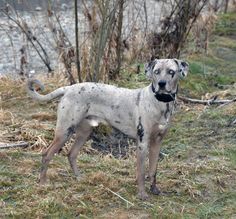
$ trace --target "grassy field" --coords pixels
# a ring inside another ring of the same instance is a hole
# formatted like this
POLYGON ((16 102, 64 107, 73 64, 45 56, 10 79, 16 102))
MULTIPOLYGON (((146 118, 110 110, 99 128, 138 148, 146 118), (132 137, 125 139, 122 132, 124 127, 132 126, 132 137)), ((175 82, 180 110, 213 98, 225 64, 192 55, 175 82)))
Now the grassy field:
MULTIPOLYGON (((52 138, 55 125, 57 100, 49 104, 33 102, 26 94, 23 82, 2 78, 0 82, 1 105, 0 110, 0 142, 13 142, 24 141, 29 142, 31 146, 25 149, 0 149, 0 218, 118 218, 122 219, 131 218, 221 218, 236 218, 236 126, 234 122, 236 118, 236 103, 220 106, 211 106, 184 104, 180 101, 169 132, 163 143, 162 152, 167 155, 159 162, 157 180, 163 195, 159 196, 151 195, 148 201, 142 202, 137 198, 136 193, 137 188, 135 178, 136 161, 134 152, 124 159, 117 159, 110 155, 103 155, 91 148, 89 141, 78 158, 78 164, 81 169, 83 176, 79 182, 72 174, 66 157, 66 149, 51 162, 48 173, 49 183, 41 188, 37 183, 41 160, 41 149, 47 147, 52 138)), ((219 99, 234 99, 236 94, 236 27, 229 22, 236 23, 236 15, 224 15, 221 19, 211 40, 209 55, 193 54, 186 57, 190 64, 190 72, 186 80, 181 81, 180 95, 205 99, 217 95, 219 99)), ((129 77, 125 73, 117 83, 121 86, 132 87, 143 87, 147 82, 144 75, 133 75, 129 77)), ((64 84, 64 79, 42 77, 41 81, 45 81, 46 93, 64 84)))

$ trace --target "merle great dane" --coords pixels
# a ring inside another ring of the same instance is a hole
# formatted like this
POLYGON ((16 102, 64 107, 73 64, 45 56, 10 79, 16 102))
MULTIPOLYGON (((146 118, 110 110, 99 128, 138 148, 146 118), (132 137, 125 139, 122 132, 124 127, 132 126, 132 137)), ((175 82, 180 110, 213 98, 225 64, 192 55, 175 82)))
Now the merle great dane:
POLYGON ((33 98, 39 101, 49 101, 57 97, 61 98, 58 108, 57 115, 57 121, 54 138, 47 150, 43 151, 42 160, 42 166, 40 174, 40 184, 46 183, 46 174, 49 163, 55 153, 57 153, 74 133, 76 137, 74 145, 72 146, 68 155, 69 162, 74 173, 78 178, 79 172, 76 162, 77 155, 82 145, 86 142, 92 131, 92 127, 96 126, 100 123, 108 124, 118 129, 127 135, 137 140, 137 172, 138 194, 139 198, 143 200, 147 199, 148 195, 145 190, 145 161, 148 154, 149 161, 149 169, 148 174, 151 184, 150 189, 151 193, 158 195, 160 192, 156 184, 156 170, 159 152, 160 152, 160 144, 167 131, 174 108, 176 96, 178 89, 178 79, 186 76, 188 71, 188 64, 183 61, 175 59, 156 59, 145 65, 145 72, 148 78, 151 82, 149 86, 139 89, 127 89, 99 83, 83 83, 62 87, 46 95, 42 95, 35 91, 34 84, 38 84, 42 90, 43 86, 38 80, 32 79, 28 81, 27 90, 29 95, 33 98))

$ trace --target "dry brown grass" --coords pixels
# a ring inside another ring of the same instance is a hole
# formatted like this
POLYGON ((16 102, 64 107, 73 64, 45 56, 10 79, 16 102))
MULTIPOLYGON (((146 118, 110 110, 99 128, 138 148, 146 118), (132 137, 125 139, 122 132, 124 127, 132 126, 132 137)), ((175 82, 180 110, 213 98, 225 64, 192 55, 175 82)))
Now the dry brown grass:
MULTIPOLYGON (((16 150, 1 150, 0 155, 0 207, 0 216, 19 217, 53 217, 75 218, 79 216, 83 218, 161 218, 211 218, 225 216, 229 218, 234 215, 236 197, 235 193, 236 185, 234 130, 233 126, 227 126, 228 122, 234 117, 236 110, 236 103, 219 108, 211 108, 199 105, 181 105, 181 109, 173 120, 173 125, 163 145, 163 149, 167 156, 159 163, 157 180, 160 187, 163 192, 163 196, 151 196, 147 202, 142 202, 136 198, 135 165, 135 155, 131 154, 125 159, 117 159, 110 155, 103 155, 91 148, 90 142, 88 142, 78 158, 78 164, 82 172, 82 177, 79 182, 72 174, 66 157, 67 150, 53 159, 48 172, 49 184, 40 188, 37 183, 41 157, 40 151, 51 142, 55 125, 56 102, 44 104, 33 101, 25 95, 24 83, 6 79, 2 79, 0 85, 2 99, 1 108, 1 125, 0 130, 2 142, 28 141, 31 145, 29 148, 16 150)), ((46 92, 55 89, 55 83, 57 87, 64 85, 63 80, 56 83, 57 78, 46 78, 42 77, 39 79, 46 82, 46 92)), ((72 140, 66 147, 70 147, 72 140)))

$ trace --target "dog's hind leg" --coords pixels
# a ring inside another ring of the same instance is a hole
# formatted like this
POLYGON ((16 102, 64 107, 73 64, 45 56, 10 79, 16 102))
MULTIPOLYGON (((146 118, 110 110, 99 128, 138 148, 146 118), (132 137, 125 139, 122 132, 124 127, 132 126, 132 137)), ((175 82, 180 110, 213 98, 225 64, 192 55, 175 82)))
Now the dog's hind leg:
POLYGON ((55 136, 52 142, 48 148, 42 152, 42 165, 40 175, 40 184, 44 184, 46 181, 46 175, 48 167, 49 162, 50 162, 54 155, 55 154, 59 152, 61 148, 62 148, 73 132, 70 129, 70 128, 65 131, 63 131, 60 129, 56 129, 55 136))
POLYGON ((92 131, 92 127, 86 122, 82 122, 82 123, 78 129, 77 129, 76 133, 76 137, 75 142, 72 146, 70 151, 68 155, 68 159, 71 167, 73 171, 73 172, 78 179, 80 174, 79 172, 76 161, 76 159, 78 155, 80 149, 87 140, 92 131))

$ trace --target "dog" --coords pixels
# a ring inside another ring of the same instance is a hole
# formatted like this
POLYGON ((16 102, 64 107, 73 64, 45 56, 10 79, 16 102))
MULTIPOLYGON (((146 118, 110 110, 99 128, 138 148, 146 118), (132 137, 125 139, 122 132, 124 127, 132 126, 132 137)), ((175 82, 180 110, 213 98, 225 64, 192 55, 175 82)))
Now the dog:
POLYGON ((57 121, 54 138, 48 149, 44 150, 42 156, 42 166, 40 174, 40 184, 46 183, 46 174, 48 165, 54 154, 58 153, 63 146, 74 133, 76 137, 75 142, 68 154, 68 159, 71 167, 75 175, 79 178, 79 170, 76 163, 76 158, 81 147, 86 141, 90 135, 93 127, 98 126, 99 123, 109 124, 137 141, 137 173, 138 197, 142 200, 148 199, 148 195, 145 189, 145 161, 148 154, 149 160, 149 167, 148 176, 151 183, 150 192, 157 195, 161 193, 156 184, 156 173, 159 151, 160 153, 160 144, 168 129, 171 116, 174 110, 176 97, 178 90, 178 84, 179 78, 186 77, 188 70, 188 63, 184 61, 175 59, 155 59, 145 65, 145 72, 147 77, 151 82, 149 86, 139 89, 133 89, 119 88, 115 86, 98 83, 87 82, 59 88, 52 92, 46 95, 41 95, 34 89, 34 85, 38 85, 43 90, 43 86, 37 79, 30 79, 27 84, 27 90, 29 95, 34 99, 41 101, 48 101, 60 97, 61 99, 58 106, 57 117, 57 121))

